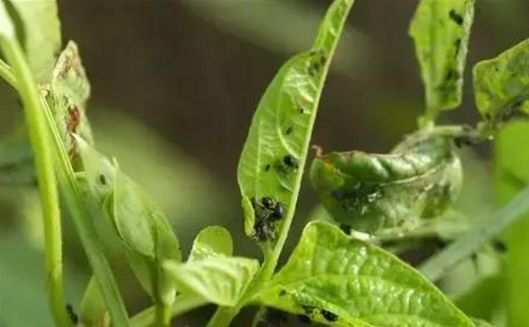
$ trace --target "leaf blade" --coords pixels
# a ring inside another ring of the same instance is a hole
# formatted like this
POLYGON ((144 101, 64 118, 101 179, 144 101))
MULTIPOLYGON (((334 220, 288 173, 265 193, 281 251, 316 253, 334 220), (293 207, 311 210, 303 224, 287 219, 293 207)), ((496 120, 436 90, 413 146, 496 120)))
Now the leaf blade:
POLYGON ((517 110, 529 114, 528 108, 529 90, 529 61, 526 59, 529 54, 529 39, 519 43, 492 59, 482 61, 476 64, 473 70, 475 97, 475 102, 481 115, 485 120, 490 122, 495 125, 510 117, 517 110))
MULTIPOLYGON (((473 326, 472 322, 466 317, 438 290, 420 274, 392 255, 368 243, 348 237, 335 227, 326 223, 314 222, 307 226, 298 245, 287 263, 273 279, 266 289, 257 295, 257 302, 283 310, 296 313, 311 311, 323 314, 323 310, 331 310, 338 315, 337 322, 354 324, 359 322, 369 325, 398 326, 405 322, 410 325, 433 326, 473 326)), ((323 319, 324 323, 331 324, 331 321, 323 319)))
POLYGON ((474 14, 474 0, 421 0, 410 26, 409 33, 415 44, 416 55, 420 65, 422 79, 425 86, 427 109, 434 117, 440 111, 452 109, 460 105, 462 96, 463 76, 468 48, 469 36, 474 14))
POLYGON ((60 49, 62 41, 57 2, 54 0, 38 0, 34 1, 18 0, 9 0, 18 13, 23 24, 23 39, 20 41, 23 46, 27 59, 36 81, 40 83, 48 82, 51 77, 51 73, 55 63, 56 58, 56 54, 60 49))
MULTIPOLYGON (((353 0, 340 0, 334 2, 321 26, 311 51, 302 53, 292 58, 280 69, 263 96, 254 115, 247 139, 242 152, 238 167, 238 180, 243 200, 243 211, 245 215, 245 232, 259 241, 268 241, 276 238, 276 229, 287 231, 294 212, 311 135, 316 115, 317 108, 330 62, 349 11, 354 2, 353 0), (263 205, 255 203, 265 197, 270 197, 282 207, 287 214, 285 219, 276 226, 260 217, 256 218, 258 206, 263 205)), ((286 237, 286 233, 282 232, 281 237, 286 237)))
POLYGON ((259 267, 258 260, 240 257, 228 257, 220 255, 197 260, 189 261, 183 264, 174 262, 165 262, 164 267, 184 294, 189 293, 199 295, 208 301, 223 306, 235 306, 252 280, 259 267))

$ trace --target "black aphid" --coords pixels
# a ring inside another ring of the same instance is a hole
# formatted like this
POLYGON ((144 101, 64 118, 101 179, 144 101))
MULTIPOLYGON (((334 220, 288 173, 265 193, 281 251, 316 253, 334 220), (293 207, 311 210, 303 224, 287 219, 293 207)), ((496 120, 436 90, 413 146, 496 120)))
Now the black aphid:
POLYGON ((335 314, 329 311, 322 309, 321 312, 322 315, 327 321, 334 322, 338 320, 338 316, 335 314))
POLYGON ((284 217, 284 209, 281 203, 277 202, 274 207, 273 210, 272 214, 269 216, 274 220, 278 220, 284 217))
POLYGON ((496 240, 492 242, 494 248, 499 252, 503 253, 507 251, 507 247, 506 247, 505 243, 499 240, 496 240))
POLYGON ((79 321, 79 319, 76 313, 74 312, 73 307, 71 304, 67 304, 66 307, 66 311, 69 317, 69 318, 74 325, 76 325, 79 321))
POLYGON ((270 164, 266 164, 264 168, 265 171, 269 171, 271 167, 271 165, 270 164))
POLYGON ((100 184, 104 186, 107 185, 107 180, 104 174, 100 174, 99 176, 99 180, 100 184))
POLYGON ((288 167, 293 168, 298 168, 298 163, 297 159, 293 156, 289 154, 290 155, 286 155, 283 159, 283 163, 288 167))
POLYGON ((280 289, 279 296, 282 297, 284 296, 287 295, 287 291, 283 289, 281 291, 280 289))
POLYGON ((273 209, 274 208, 274 204, 275 202, 272 198, 268 197, 264 197, 261 199, 261 203, 265 208, 269 209, 273 209))
POLYGON ((293 129, 293 128, 294 127, 290 126, 285 130, 285 134, 288 135, 292 133, 293 129))
POLYGON ((449 16, 456 24, 461 25, 463 24, 463 17, 459 14, 453 9, 452 8, 449 12, 449 16))

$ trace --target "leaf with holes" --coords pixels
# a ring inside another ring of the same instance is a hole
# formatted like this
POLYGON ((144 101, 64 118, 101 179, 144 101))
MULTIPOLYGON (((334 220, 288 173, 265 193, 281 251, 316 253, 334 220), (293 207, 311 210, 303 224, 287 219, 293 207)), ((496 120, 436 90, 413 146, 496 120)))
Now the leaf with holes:
POLYGON ((347 326, 420 326, 429 327, 474 326, 471 320, 459 310, 432 284, 414 269, 387 252, 369 243, 348 237, 337 228, 327 223, 313 222, 306 227, 298 244, 287 263, 262 291, 255 296, 254 302, 306 317, 328 325, 347 326))
POLYGON ((507 119, 518 110, 529 115, 529 70, 529 39, 516 45, 493 59, 482 61, 475 65, 473 72, 474 81, 475 102, 483 118, 495 125, 507 119))
POLYGON ((320 200, 333 219, 345 227, 373 234, 393 234, 408 231, 431 219, 439 216, 452 206, 458 197, 462 182, 462 170, 459 158, 454 154, 452 136, 431 135, 428 133, 418 132, 402 142, 389 154, 371 154, 359 151, 343 152, 335 152, 318 156, 314 161, 311 168, 311 180, 320 200))
POLYGON ((90 95, 90 85, 83 66, 77 45, 73 42, 69 42, 61 54, 53 71, 51 80, 49 84, 42 86, 42 90, 46 95, 46 99, 53 114, 56 125, 70 157, 74 157, 78 151, 75 140, 72 135, 76 134, 80 136, 87 142, 93 144, 91 129, 85 113, 86 107, 86 103, 90 95))
POLYGON ((288 227, 295 208, 309 144, 319 102, 329 66, 353 0, 338 0, 332 4, 321 26, 317 37, 311 50, 300 54, 291 59, 281 68, 263 96, 254 115, 247 139, 238 165, 238 180, 242 195, 246 234, 261 242, 276 240, 279 228, 288 227))
POLYGON ((422 79, 425 85, 425 91, 428 110, 435 116, 438 111, 452 109, 460 105, 462 96, 463 76, 469 40, 469 36, 474 14, 474 0, 421 0, 410 26, 410 34, 414 40, 417 56, 421 69, 422 79))

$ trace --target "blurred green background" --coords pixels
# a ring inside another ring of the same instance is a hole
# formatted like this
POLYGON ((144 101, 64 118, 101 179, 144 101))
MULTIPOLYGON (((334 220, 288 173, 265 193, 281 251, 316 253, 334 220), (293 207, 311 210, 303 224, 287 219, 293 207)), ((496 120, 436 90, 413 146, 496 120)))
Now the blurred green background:
MULTIPOLYGON (((105 153, 115 156, 127 172, 149 191, 164 207, 187 251, 195 234, 210 223, 226 226, 233 232, 238 254, 258 256, 258 249, 243 235, 236 172, 237 163, 252 115, 262 93, 280 65, 291 55, 309 47, 319 21, 330 1, 326 0, 64 0, 59 2, 64 40, 77 40, 93 88, 88 114, 94 127, 97 146, 105 153)), ((418 1, 406 0, 358 0, 353 10, 325 90, 312 143, 329 150, 361 149, 371 151, 388 151, 402 136, 415 128, 417 115, 422 111, 422 89, 412 43, 406 31, 418 1)), ((27 171, 0 179, 0 327, 52 326, 47 309, 41 226, 36 192, 27 171)), ((470 45, 469 67, 478 60, 494 56, 529 35, 529 0, 477 0, 476 18, 470 45)), ((477 219, 495 207, 489 145, 464 152, 467 179, 460 207, 471 219, 477 219)), ((76 307, 88 275, 87 264, 70 221, 64 217, 65 257, 69 301, 76 307)), ((13 92, 4 85, 0 87, 0 137, 23 136, 19 106, 13 92)), ((131 313, 143 308, 147 302, 121 257, 116 253, 113 261, 131 313)), ((292 247, 315 204, 315 198, 306 182, 288 247, 292 247)), ((474 123, 477 118, 470 87, 470 70, 467 70, 466 96, 461 109, 442 117, 447 122, 474 123)), ((212 308, 206 308, 179 319, 179 326, 202 326, 212 308)), ((470 278, 447 280, 444 287, 455 296, 468 286, 470 278)), ((251 318, 251 310, 246 310, 235 325, 246 326, 251 318)))

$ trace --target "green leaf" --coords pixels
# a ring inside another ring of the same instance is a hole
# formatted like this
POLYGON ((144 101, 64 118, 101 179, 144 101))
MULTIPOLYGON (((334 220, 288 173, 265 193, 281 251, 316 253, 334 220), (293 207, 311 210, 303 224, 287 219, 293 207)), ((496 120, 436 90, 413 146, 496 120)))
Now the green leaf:
POLYGON ((80 137, 74 136, 82 160, 84 171, 84 180, 90 195, 114 225, 117 234, 123 242, 127 250, 127 257, 134 272, 145 290, 158 301, 167 304, 171 303, 175 295, 175 289, 167 280, 161 266, 162 262, 166 260, 181 261, 181 255, 179 242, 164 214, 155 202, 129 177, 120 170, 116 162, 112 162, 97 151, 80 137))
POLYGON ((348 237, 337 228, 327 223, 313 222, 306 227, 298 244, 288 262, 263 290, 255 296, 255 301, 281 310, 297 314, 304 314, 328 325, 348 326, 436 326, 473 326, 472 322, 465 316, 432 284, 415 270, 392 255, 369 243, 348 237))
POLYGON ((97 327, 105 327, 110 326, 110 317, 106 306, 95 277, 91 277, 84 293, 83 296, 80 307, 79 317, 84 326, 97 327))
POLYGON ((56 60, 56 55, 61 46, 61 35, 57 4, 55 0, 3 0, 9 1, 18 13, 22 24, 22 33, 20 42, 24 48, 29 65, 35 78, 38 83, 44 83, 49 81, 51 77, 51 73, 56 60))
POLYGON ((417 227, 426 220, 439 216, 447 210, 457 200, 462 182, 462 171, 459 159, 453 150, 453 136, 438 135, 434 130, 425 132, 421 131, 414 134, 402 142, 389 154, 371 154, 359 151, 343 152, 334 152, 324 155, 318 155, 311 166, 311 180, 320 200, 333 219, 343 225, 358 231, 376 234, 388 234, 405 232, 417 227))
POLYGON ((254 115, 247 139, 243 149, 238 168, 238 180, 243 200, 243 210, 245 217, 245 232, 259 241, 267 241, 277 239, 278 230, 287 230, 294 212, 309 144, 319 101, 331 60, 348 13, 354 0, 337 0, 330 8, 321 26, 311 51, 304 52, 290 59, 279 71, 263 96, 254 115), (273 203, 274 208, 267 208, 262 199, 268 197, 273 203))
POLYGON ((0 37, 4 43, 6 39, 7 40, 12 40, 16 38, 16 34, 15 27, 11 18, 9 14, 8 9, 4 1, 0 1, 0 37))
MULTIPOLYGON (((529 121, 516 121, 505 126, 500 132, 495 143, 495 157, 497 192, 498 199, 501 204, 507 203, 520 191, 529 185, 529 150, 526 143, 529 138, 529 121)), ((527 253, 529 246, 529 240, 527 236, 529 229, 529 214, 526 213, 521 220, 511 226, 504 235, 508 251, 506 263, 505 292, 506 297, 505 301, 509 326, 522 326, 529 325, 529 313, 527 309, 527 303, 529 303, 529 286, 526 279, 529 274, 529 257, 527 253)))
POLYGON ((474 0, 421 0, 411 23, 409 32, 415 43, 416 53, 421 69, 421 75, 424 82, 428 114, 435 116, 439 111, 452 109, 460 105, 462 96, 463 76, 471 27, 474 13, 474 0))
POLYGON ((49 85, 43 86, 43 90, 46 95, 46 99, 53 113, 58 130, 62 137, 70 157, 77 154, 76 144, 72 136, 74 133, 80 136, 86 141, 91 144, 93 143, 91 129, 85 113, 86 109, 86 103, 90 95, 90 85, 84 68, 82 63, 77 45, 74 42, 70 41, 60 55, 53 71, 52 77, 49 85))
POLYGON ((189 261, 193 261, 203 259, 212 256, 222 255, 227 256, 231 256, 233 253, 233 242, 229 231, 222 227, 218 226, 210 226, 200 231, 200 232, 195 239, 193 245, 190 255, 189 261))
POLYGON ((474 78, 474 83, 475 101, 481 115, 486 120, 496 124, 510 117, 515 111, 519 110, 529 114, 529 104, 527 101, 529 97, 529 60, 527 60, 529 53, 529 39, 518 44, 504 52, 495 58, 479 62, 474 68, 473 72, 474 78))
POLYGON ((258 260, 240 257, 229 257, 220 255, 212 256, 183 263, 179 263, 172 261, 164 263, 164 266, 172 277, 178 288, 184 294, 195 294, 199 295, 208 301, 223 306, 235 306, 253 278, 259 267, 258 260))

